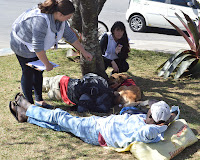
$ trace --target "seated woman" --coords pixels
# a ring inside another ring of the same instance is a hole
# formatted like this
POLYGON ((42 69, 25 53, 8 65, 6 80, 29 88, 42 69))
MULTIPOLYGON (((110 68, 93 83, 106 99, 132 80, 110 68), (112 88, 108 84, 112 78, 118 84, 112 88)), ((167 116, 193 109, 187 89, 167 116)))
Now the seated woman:
POLYGON ((129 67, 129 65, 126 61, 127 57, 128 59, 128 54, 130 51, 129 41, 127 35, 125 26, 122 22, 118 21, 114 23, 114 24, 111 28, 111 32, 109 32, 105 33, 100 41, 100 44, 104 60, 105 67, 105 71, 108 67, 112 67, 113 69, 112 74, 115 73, 119 73, 128 71, 129 67))

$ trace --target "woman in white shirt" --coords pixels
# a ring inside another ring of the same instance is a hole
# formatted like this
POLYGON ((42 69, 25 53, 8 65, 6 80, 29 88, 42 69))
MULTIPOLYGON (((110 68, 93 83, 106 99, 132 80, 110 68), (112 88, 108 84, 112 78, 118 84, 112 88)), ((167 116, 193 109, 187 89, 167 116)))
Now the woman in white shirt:
POLYGON ((53 70, 53 65, 49 61, 46 55, 46 50, 50 49, 53 46, 57 46, 57 41, 63 37, 82 53, 85 58, 90 61, 92 60, 92 55, 84 49, 77 38, 75 34, 69 26, 67 20, 70 19, 75 11, 75 9, 72 2, 68 0, 47 0, 43 3, 39 3, 37 7, 29 9, 18 17, 15 21, 12 28, 10 45, 12 50, 14 51, 20 64, 22 69, 22 73, 21 84, 23 92, 27 100, 32 104, 34 104, 32 93, 32 89, 34 89, 35 99, 35 104, 47 108, 52 108, 42 99, 42 90, 43 72, 39 71, 27 66, 26 63, 32 61, 41 60, 46 67, 47 72, 53 70))
POLYGON ((111 29, 111 32, 108 32, 104 34, 100 42, 100 44, 103 56, 105 67, 105 71, 107 68, 108 67, 112 67, 113 69, 112 73, 119 73, 128 71, 129 67, 129 65, 126 60, 128 58, 128 54, 130 51, 129 41, 127 35, 125 26, 122 22, 118 21, 114 23, 111 29))

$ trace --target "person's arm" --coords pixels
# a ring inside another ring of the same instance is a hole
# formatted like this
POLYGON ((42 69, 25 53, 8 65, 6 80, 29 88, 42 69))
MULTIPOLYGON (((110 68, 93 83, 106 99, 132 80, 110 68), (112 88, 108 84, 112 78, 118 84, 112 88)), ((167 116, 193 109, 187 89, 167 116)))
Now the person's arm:
POLYGON ((117 54, 119 59, 124 59, 124 60, 128 58, 128 54, 130 51, 128 47, 124 46, 123 46, 120 52, 117 54))
POLYGON ((80 40, 76 40, 76 41, 71 44, 76 48, 76 49, 80 51, 83 56, 89 61, 91 61, 93 57, 89 52, 87 52, 79 41, 80 40))
POLYGON ((123 45, 120 44, 119 43, 115 49, 115 52, 117 55, 121 52, 123 45))
POLYGON ((39 52, 44 51, 44 43, 47 32, 48 26, 46 21, 45 18, 41 17, 33 17, 31 22, 32 28, 32 33, 31 42, 34 49, 36 53, 39 52))
POLYGON ((53 68, 53 66, 49 61, 46 55, 46 52, 44 51, 39 51, 41 52, 36 52, 37 57, 39 58, 46 67, 46 71, 51 71, 53 68))
POLYGON ((89 61, 91 61, 93 57, 89 52, 87 52, 79 41, 76 35, 72 29, 73 28, 70 28, 68 23, 66 20, 65 27, 65 28, 63 36, 66 40, 67 41, 72 45, 78 50, 79 50, 84 57, 89 61))
POLYGON ((37 56, 42 62, 46 67, 46 70, 49 71, 53 69, 53 66, 49 61, 46 55, 46 51, 44 51, 44 42, 48 26, 47 27, 47 23, 46 20, 42 17, 33 17, 32 20, 32 27, 33 25, 32 34, 32 44, 34 49, 37 56))
POLYGON ((102 55, 104 55, 107 48, 108 40, 108 35, 105 33, 102 37, 100 41, 100 46, 102 53, 102 55))
POLYGON ((115 61, 113 61, 115 60, 111 61, 112 69, 113 67, 114 72, 118 73, 119 72, 119 68, 115 61))
POLYGON ((167 129, 167 125, 163 125, 161 126, 148 124, 144 126, 143 126, 138 133, 137 138, 136 136, 136 141, 138 141, 146 143, 153 143, 158 142, 160 141, 162 136, 161 137, 161 133, 162 133, 167 129))

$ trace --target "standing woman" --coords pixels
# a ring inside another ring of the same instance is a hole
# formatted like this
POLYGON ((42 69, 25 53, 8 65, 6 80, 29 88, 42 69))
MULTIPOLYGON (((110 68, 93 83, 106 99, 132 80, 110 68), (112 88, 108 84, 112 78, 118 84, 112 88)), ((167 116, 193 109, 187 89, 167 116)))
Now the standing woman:
POLYGON ((12 49, 15 53, 22 69, 22 73, 21 84, 23 92, 28 101, 32 104, 34 104, 34 101, 32 95, 32 89, 34 89, 35 99, 35 105, 42 106, 46 108, 51 108, 51 106, 44 101, 42 97, 43 72, 39 71, 27 66, 26 63, 32 61, 41 60, 46 67, 47 72, 53 70, 53 65, 49 61, 46 55, 46 50, 50 49, 53 46, 57 47, 58 41, 60 39, 63 37, 82 53, 85 58, 90 61, 92 60, 92 55, 84 49, 78 40, 75 34, 69 26, 67 20, 71 18, 75 10, 73 4, 68 0, 47 0, 42 3, 38 4, 38 7, 33 8, 29 9, 18 17, 15 21, 12 27, 11 38, 10 44, 12 49))
POLYGON ((129 65, 126 61, 126 60, 128 57, 128 53, 130 52, 129 41, 127 35, 125 26, 122 22, 119 21, 115 22, 111 29, 111 32, 109 32, 105 33, 100 41, 100 44, 103 56, 105 67, 106 70, 108 66, 113 68, 112 74, 114 73, 118 73, 125 72, 129 69, 129 65))

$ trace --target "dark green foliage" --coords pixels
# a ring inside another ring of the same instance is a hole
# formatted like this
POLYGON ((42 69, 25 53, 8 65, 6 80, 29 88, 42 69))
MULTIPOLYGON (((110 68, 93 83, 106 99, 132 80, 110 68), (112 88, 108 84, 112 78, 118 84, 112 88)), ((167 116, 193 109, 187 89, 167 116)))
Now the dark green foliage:
POLYGON ((180 76, 184 75, 188 75, 192 76, 193 75, 197 75, 199 64, 197 67, 198 61, 199 63, 200 51, 200 47, 199 43, 200 39, 200 27, 199 29, 200 20, 198 19, 198 27, 195 22, 186 14, 183 12, 182 12, 187 22, 187 25, 184 21, 176 12, 175 14, 179 19, 186 29, 188 33, 188 35, 184 32, 178 27, 173 23, 171 21, 164 17, 185 39, 189 45, 191 49, 192 50, 181 50, 176 53, 160 66, 157 70, 160 70, 158 74, 158 76, 164 76, 162 77, 167 78, 171 75, 175 76, 174 77, 174 79, 178 79, 180 76), (195 67, 197 69, 192 69, 195 67))

